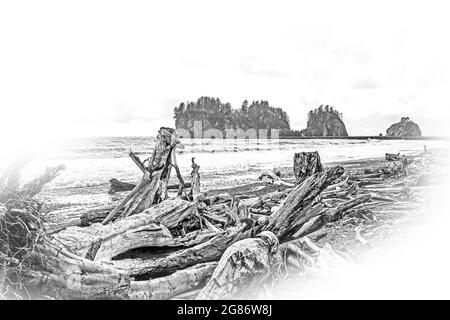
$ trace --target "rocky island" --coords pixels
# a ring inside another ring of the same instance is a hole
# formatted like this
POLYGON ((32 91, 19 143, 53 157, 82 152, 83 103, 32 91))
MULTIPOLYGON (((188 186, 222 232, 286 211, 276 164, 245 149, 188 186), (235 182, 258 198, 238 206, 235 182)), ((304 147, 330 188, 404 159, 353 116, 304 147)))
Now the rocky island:
POLYGON ((250 104, 246 99, 242 104, 240 109, 233 109, 230 103, 222 103, 219 98, 207 97, 204 96, 199 98, 196 102, 184 102, 174 109, 175 128, 180 129, 185 129, 193 133, 194 125, 195 121, 201 121, 203 130, 216 129, 223 132, 228 129, 238 129, 247 130, 251 128, 256 130, 263 129, 272 130, 270 129, 290 130, 289 118, 286 112, 279 108, 270 106, 269 102, 264 100, 258 101, 254 101, 250 104))
POLYGON ((402 117, 400 121, 400 122, 394 124, 389 127, 386 132, 386 136, 393 137, 419 137, 423 134, 422 133, 419 127, 415 122, 411 121, 409 117, 402 117))
MULTIPOLYGON (((282 108, 271 106, 267 100, 257 100, 250 103, 244 99, 240 108, 233 108, 229 102, 223 102, 218 98, 203 96, 194 101, 183 102, 174 108, 175 128, 189 131, 191 136, 195 137, 194 130, 195 124, 201 121, 203 131, 214 129, 224 133, 228 130, 241 130, 246 131, 253 128, 257 133, 261 129, 266 129, 269 138, 273 129, 279 130, 279 138, 314 137, 345 137, 349 136, 342 118, 342 114, 331 105, 321 105, 317 108, 309 111, 306 129, 300 130, 291 130, 289 116, 282 108)), ((418 125, 407 117, 402 117, 401 121, 390 126, 386 132, 386 137, 421 137, 422 133, 418 125)), ((380 137, 384 136, 380 133, 380 137)))
POLYGON ((320 105, 319 107, 313 110, 309 111, 308 115, 307 128, 300 131, 300 136, 322 136, 326 137, 331 136, 338 136, 347 137, 348 135, 345 125, 342 119, 342 114, 335 109, 331 106, 327 105, 326 106, 320 105))

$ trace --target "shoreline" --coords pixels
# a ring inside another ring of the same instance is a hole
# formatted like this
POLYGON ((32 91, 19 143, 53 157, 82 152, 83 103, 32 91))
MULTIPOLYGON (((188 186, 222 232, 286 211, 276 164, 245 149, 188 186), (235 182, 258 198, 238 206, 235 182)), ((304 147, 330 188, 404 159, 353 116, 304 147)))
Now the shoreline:
POLYGON ((331 137, 321 136, 280 136, 279 139, 297 139, 301 140, 316 139, 332 139, 355 140, 365 140, 369 139, 376 140, 433 140, 446 141, 450 141, 450 137, 440 136, 432 136, 410 137, 400 137, 378 136, 350 136, 346 137, 342 136, 331 137))
MULTIPOLYGON (((69 205, 77 205, 77 203, 69 202, 68 205, 57 205, 55 208, 52 203, 57 198, 69 198, 75 196, 86 196, 99 195, 101 201, 105 201, 106 197, 110 199, 109 203, 116 203, 123 193, 119 192, 113 195, 107 195, 110 183, 108 179, 115 178, 112 176, 105 179, 103 183, 93 185, 64 187, 60 188, 53 188, 45 189, 38 195, 38 199, 45 201, 48 206, 53 207, 52 211, 67 207, 69 205)), ((201 189, 210 191, 215 190, 239 188, 247 184, 258 183, 258 176, 265 169, 255 168, 248 170, 237 171, 232 175, 227 172, 203 173, 200 167, 201 183, 201 189)), ((377 157, 369 157, 360 159, 348 160, 340 160, 327 162, 323 162, 323 166, 327 169, 338 165, 342 166, 347 170, 351 170, 368 168, 372 166, 376 166, 385 161, 383 156, 377 157)), ((280 170, 284 179, 292 182, 294 173, 291 166, 281 166, 273 168, 280 170)), ((406 153, 409 156, 415 156, 422 153, 418 151, 406 153)), ((430 149, 429 152, 443 152, 444 148, 430 149)), ((134 183, 138 182, 131 179, 127 179, 123 182, 134 183)), ((171 183, 177 183, 176 177, 171 177, 171 183)), ((185 181, 189 181, 189 176, 184 176, 185 181)), ((80 201, 79 205, 86 204, 86 201, 80 201)), ((94 205, 96 201, 93 202, 88 205, 94 205)))
MULTIPOLYGON (((281 135, 273 139, 299 140, 340 140, 338 139, 345 140, 401 140, 423 140, 450 141, 450 137, 444 136, 406 136, 402 137, 386 136, 299 136, 281 135)), ((190 140, 188 139, 197 140, 214 140, 217 138, 208 138, 191 136, 183 139, 190 140)), ((236 140, 270 140, 272 139, 267 137, 262 139, 256 138, 240 138, 236 140)), ((129 136, 132 137, 141 137, 139 136, 129 136)), ((220 138, 225 140, 225 138, 220 138)))
MULTIPOLYGON (((105 181, 103 184, 92 186, 74 187, 65 189, 56 189, 44 190, 36 197, 45 203, 44 209, 47 213, 47 222, 52 229, 57 229, 80 224, 79 217, 72 214, 102 205, 117 205, 127 192, 118 192, 114 194, 108 194, 109 182, 105 181)), ((254 169, 243 172, 239 172, 231 176, 224 173, 219 173, 211 175, 206 180, 200 169, 201 183, 201 191, 211 194, 216 194, 229 193, 232 195, 241 195, 259 188, 263 188, 268 185, 257 178, 265 170, 259 169, 254 169)), ((352 174, 369 169, 380 167, 384 164, 389 163, 382 157, 372 157, 362 159, 337 161, 322 163, 326 170, 336 166, 342 166, 347 174, 352 174)), ((282 175, 282 180, 288 183, 293 183, 295 180, 292 167, 277 167, 282 175)), ((416 151, 405 154, 409 157, 419 157, 423 152, 416 151)), ((442 154, 446 149, 432 149, 428 151, 431 154, 435 153, 442 154)), ((176 196, 176 192, 169 190, 170 197, 176 196)), ((171 182, 176 182, 176 177, 171 177, 171 182)), ((189 177, 185 177, 185 182, 189 181, 189 177)), ((270 184, 268 189, 273 191, 270 184)))

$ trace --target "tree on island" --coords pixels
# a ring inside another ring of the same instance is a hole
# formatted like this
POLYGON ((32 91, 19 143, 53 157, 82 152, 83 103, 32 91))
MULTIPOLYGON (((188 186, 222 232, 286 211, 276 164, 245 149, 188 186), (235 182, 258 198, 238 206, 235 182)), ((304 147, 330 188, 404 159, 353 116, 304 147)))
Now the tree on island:
POLYGON ((211 129, 217 129, 223 131, 229 129, 241 129, 245 130, 252 129, 269 129, 281 129, 290 130, 288 114, 280 108, 271 106, 269 102, 265 100, 254 100, 251 104, 246 100, 243 101, 240 109, 233 109, 230 103, 222 103, 219 98, 208 97, 204 96, 199 98, 196 102, 183 102, 178 106, 174 108, 175 127, 186 129, 192 132, 195 121, 202 121, 203 130, 211 129))
POLYGON ((345 126, 342 120, 343 116, 342 113, 340 113, 330 105, 320 105, 319 107, 308 112, 307 128, 300 131, 298 135, 305 136, 348 136, 345 126))

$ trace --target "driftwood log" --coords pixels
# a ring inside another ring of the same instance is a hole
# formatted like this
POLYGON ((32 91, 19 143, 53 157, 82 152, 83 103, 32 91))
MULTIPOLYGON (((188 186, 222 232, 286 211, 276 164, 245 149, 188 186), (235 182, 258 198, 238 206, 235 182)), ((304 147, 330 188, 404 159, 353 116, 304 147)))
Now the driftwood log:
POLYGON ((5 202, 13 196, 16 196, 20 186, 21 171, 26 164, 31 160, 31 155, 27 155, 20 157, 16 157, 16 159, 10 163, 8 167, 5 170, 0 177, 0 202, 5 202))
POLYGON ((101 223, 106 224, 109 222, 120 212, 120 217, 123 218, 133 214, 139 213, 153 205, 159 203, 167 198, 167 189, 169 181, 172 162, 171 154, 174 149, 180 142, 177 137, 174 129, 162 127, 158 133, 155 146, 152 155, 149 159, 146 168, 142 162, 130 152, 130 155, 139 168, 144 171, 144 175, 141 181, 109 214, 101 223))
POLYGON ((296 179, 297 184, 299 184, 307 178, 312 175, 316 173, 324 171, 320 158, 319 154, 316 150, 315 152, 307 152, 295 153, 294 158, 294 166, 293 164, 294 171, 294 175, 296 179))
POLYGON ((130 288, 129 297, 131 299, 146 300, 163 300, 168 299, 180 294, 197 289, 197 288, 204 286, 206 280, 210 278, 217 266, 218 262, 211 262, 207 263, 201 263, 189 268, 177 271, 168 276, 149 280, 147 281, 133 281, 130 288))
POLYGON ((319 173, 295 188, 285 202, 285 206, 281 207, 274 213, 261 225, 250 226, 246 221, 239 222, 235 227, 230 227, 224 232, 217 235, 211 239, 194 247, 181 250, 163 257, 148 260, 136 259, 126 259, 113 262, 118 269, 126 271, 132 276, 140 276, 151 277, 163 273, 172 272, 177 269, 191 266, 200 263, 213 261, 219 258, 230 245, 242 239, 249 238, 254 234, 256 230, 273 232, 277 237, 282 238, 287 231, 290 230, 290 223, 301 208, 307 207, 324 188, 343 173, 343 167, 337 167, 327 172, 319 173))
POLYGON ((94 224, 89 227, 70 227, 54 235, 55 242, 63 245, 70 251, 78 255, 91 260, 109 260, 123 253, 133 249, 147 247, 180 247, 192 245, 195 239, 185 238, 174 239, 169 230, 176 227, 185 219, 193 215, 196 211, 194 204, 187 201, 176 198, 165 201, 146 210, 140 214, 127 217, 112 224, 104 225, 98 223, 94 224))
MULTIPOLYGON (((28 246, 20 265, 27 267, 19 275, 22 283, 43 293, 62 298, 149 298, 168 297, 188 290, 205 281, 212 272, 210 268, 194 267, 204 263, 209 263, 219 260, 228 247, 240 240, 251 238, 253 233, 252 226, 243 222, 222 232, 211 232, 207 230, 190 234, 180 238, 174 238, 169 230, 195 214, 195 204, 179 199, 167 200, 140 213, 116 221, 109 225, 94 224, 87 228, 73 227, 48 237, 39 227, 32 247, 28 246), (157 283, 173 284, 153 295, 148 293, 146 289, 155 287, 157 283), (158 254, 154 248, 165 249, 174 248, 172 253, 158 254), (144 252, 135 252, 136 258, 129 254, 140 247, 144 252), (186 276, 196 280, 191 283, 185 282, 186 276), (122 259, 116 259, 122 255, 122 259)), ((24 219, 29 219, 28 224, 37 217, 34 213, 27 213, 24 219)), ((326 177, 323 182, 331 180, 332 173, 323 173, 326 177)), ((295 197, 296 201, 303 202, 311 198, 295 197)), ((14 213, 14 209, 7 212, 8 217, 14 213)), ((309 194, 299 188, 298 193, 309 194)), ((305 189, 310 184, 304 184, 305 189)))
MULTIPOLYGON (((115 208, 110 206, 92 209, 82 216, 83 225, 73 226, 51 234, 46 233, 40 213, 41 204, 29 198, 15 198, 0 206, 0 295, 14 286, 17 291, 60 298, 112 299, 168 299, 184 293, 198 292, 198 299, 218 299, 234 297, 247 288, 254 288, 277 279, 294 270, 301 270, 313 266, 319 256, 328 251, 313 244, 306 236, 318 237, 317 232, 351 215, 365 215, 374 201, 389 203, 393 201, 389 194, 360 186, 360 182, 375 183, 380 179, 395 177, 396 169, 388 167, 349 175, 339 166, 328 170, 311 173, 293 187, 282 185, 261 188, 261 183, 253 185, 258 191, 250 189, 240 193, 229 190, 219 190, 215 192, 201 192, 199 166, 192 161, 191 191, 176 198, 161 198, 157 201, 148 201, 149 190, 156 190, 153 199, 167 191, 167 184, 161 184, 163 169, 170 169, 172 144, 164 145, 168 148, 161 158, 162 170, 150 165, 159 157, 155 153, 146 164, 133 154, 129 154, 144 174, 141 188, 127 195, 123 206, 109 223, 99 224, 115 208), (132 214, 122 214, 138 202, 132 214)), ((171 134, 169 141, 177 141, 171 134)), ((11 185, 18 184, 11 179, 11 185)))
POLYGON ((191 183, 190 196, 196 203, 201 195, 200 190, 200 176, 199 171, 200 167, 199 165, 195 163, 195 158, 192 158, 192 162, 191 183))
MULTIPOLYGON (((171 214, 173 210, 166 211, 163 215, 161 210, 154 210, 127 218, 116 222, 115 229, 127 229, 124 234, 110 232, 110 239, 105 231, 96 237, 104 240, 96 250, 72 247, 66 239, 69 235, 49 236, 45 234, 38 208, 32 206, 33 202, 24 200, 20 202, 15 202, 13 207, 6 208, 6 212, 2 210, 1 222, 0 244, 2 245, 0 271, 2 283, 0 292, 12 292, 21 296, 30 297, 48 295, 52 297, 66 299, 70 298, 97 299, 111 298, 118 299, 141 298, 150 294, 145 290, 150 287, 165 283, 165 291, 162 286, 158 293, 150 296, 157 298, 167 298, 194 288, 196 282, 187 281, 188 279, 195 280, 200 284, 212 273, 213 263, 172 274, 170 278, 153 281, 148 279, 138 283, 126 273, 117 269, 108 258, 120 251, 115 246, 127 246, 127 235, 137 232, 138 228, 132 226, 132 222, 139 216, 144 216, 153 222, 146 224, 147 229, 142 230, 144 235, 154 225, 159 227, 164 223, 170 227, 176 225, 176 218, 171 214), (14 285, 18 286, 15 292, 8 289, 14 285), (125 243, 120 244, 120 237, 125 243), (124 228, 125 223, 130 228, 124 228), (22 293, 21 288, 26 288, 22 293)), ((112 228, 98 224, 90 227, 94 231, 100 228, 112 228)), ((177 200, 181 206, 184 202, 177 200)), ((11 298, 10 293, 6 297, 11 298)))
POLYGON ((228 247, 222 256, 218 265, 207 284, 198 295, 196 299, 222 299, 231 296, 244 287, 254 286, 255 282, 259 282, 264 277, 270 276, 272 270, 274 256, 278 251, 278 239, 274 234, 268 231, 264 231, 255 238, 247 239, 239 241, 228 247))
POLYGON ((210 279, 195 299, 202 300, 232 299, 241 298, 246 299, 259 298, 258 291, 265 285, 271 286, 271 282, 285 278, 287 274, 303 272, 312 268, 317 264, 326 264, 327 259, 333 258, 341 263, 349 263, 328 248, 314 245, 312 241, 306 237, 281 244, 273 233, 266 231, 260 234, 255 238, 242 240, 229 247, 220 260, 210 279))
MULTIPOLYGON (((110 213, 121 205, 117 206, 105 205, 107 206, 99 206, 93 209, 92 208, 87 211, 82 212, 80 215, 80 226, 88 226, 98 222, 104 222, 108 217, 114 214, 110 213)), ((200 183, 199 166, 196 165, 193 157, 192 162, 192 171, 191 176, 192 182, 185 183, 179 174, 180 184, 178 185, 168 185, 166 190, 178 189, 178 195, 180 197, 184 188, 191 188, 189 194, 190 199, 192 199, 194 192, 197 198, 200 194, 200 183)), ((140 187, 133 184, 123 183, 116 179, 111 179, 110 194, 119 191, 123 191, 130 186, 133 186, 132 191, 120 202, 123 203, 132 198, 140 187)), ((130 156, 134 162, 139 164, 138 168, 145 168, 139 158, 130 151, 130 156)), ((114 215, 115 216, 122 213, 124 209, 119 209, 114 215)), ((115 217, 111 217, 111 221, 115 221, 115 217)), ((175 166, 177 172, 179 172, 178 166, 175 166)), ((144 175, 148 171, 144 169, 144 175)), ((143 180, 146 180, 145 175, 143 180)), ((140 184, 143 184, 142 180, 140 184)))
POLYGON ((400 153, 394 154, 390 153, 386 153, 385 155, 385 159, 388 161, 397 161, 401 159, 400 153))
POLYGON ((120 181, 118 179, 114 178, 113 178, 109 180, 110 184, 110 187, 108 191, 108 194, 114 194, 117 192, 129 191, 133 190, 136 186, 136 184, 129 183, 120 181))
POLYGON ((43 187, 57 177, 61 171, 65 169, 65 165, 60 165, 53 167, 47 167, 42 174, 20 187, 20 180, 21 176, 20 173, 22 169, 31 158, 29 157, 18 159, 15 164, 11 164, 5 171, 0 178, 0 202, 6 203, 10 199, 27 198, 31 198, 42 191, 43 187))
MULTIPOLYGON (((133 183, 123 182, 117 179, 113 178, 109 180, 110 184, 110 187, 108 191, 108 194, 114 194, 118 192, 122 192, 129 191, 133 190, 136 186, 137 185, 133 183)), ((183 180, 183 184, 174 184, 168 185, 167 190, 178 190, 191 187, 191 183, 189 182, 185 183, 184 180, 183 180)), ((178 195, 181 195, 180 191, 178 195)), ((181 176, 180 174, 181 179, 183 179, 181 176)))
POLYGON ((271 231, 279 238, 286 236, 293 227, 292 222, 297 219, 297 214, 305 215, 314 203, 317 197, 326 187, 332 183, 343 174, 344 170, 343 168, 338 166, 326 172, 318 172, 306 179, 293 190, 284 201, 282 206, 269 217, 260 228, 261 231, 271 231))

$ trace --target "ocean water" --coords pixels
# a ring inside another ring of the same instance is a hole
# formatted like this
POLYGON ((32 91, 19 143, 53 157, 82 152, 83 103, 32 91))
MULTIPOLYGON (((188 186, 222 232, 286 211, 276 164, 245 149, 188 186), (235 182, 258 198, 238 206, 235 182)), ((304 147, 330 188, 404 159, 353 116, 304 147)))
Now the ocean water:
MULTIPOLYGON (((429 140, 425 141, 403 140, 351 140, 347 139, 267 140, 223 140, 207 139, 201 140, 185 139, 181 141, 185 147, 177 152, 177 161, 183 176, 188 177, 191 170, 191 158, 195 157, 200 167, 203 182, 216 177, 225 177, 232 178, 237 176, 250 175, 256 176, 256 172, 277 167, 291 167, 294 153, 304 151, 318 151, 323 163, 379 157, 383 157, 386 152, 393 153, 410 153, 422 151, 426 144, 428 149, 450 147, 449 141, 429 140)), ((44 170, 46 166, 63 164, 67 167, 55 180, 48 185, 47 189, 61 189, 87 187, 107 185, 110 178, 116 178, 125 181, 137 181, 142 174, 128 156, 129 149, 133 150, 143 160, 151 154, 155 139, 151 137, 94 137, 92 138, 82 138, 42 144, 26 151, 33 154, 32 160, 23 170, 22 181, 26 182, 44 170)), ((0 174, 11 159, 12 155, 8 153, 1 153, 0 158, 0 174)))

